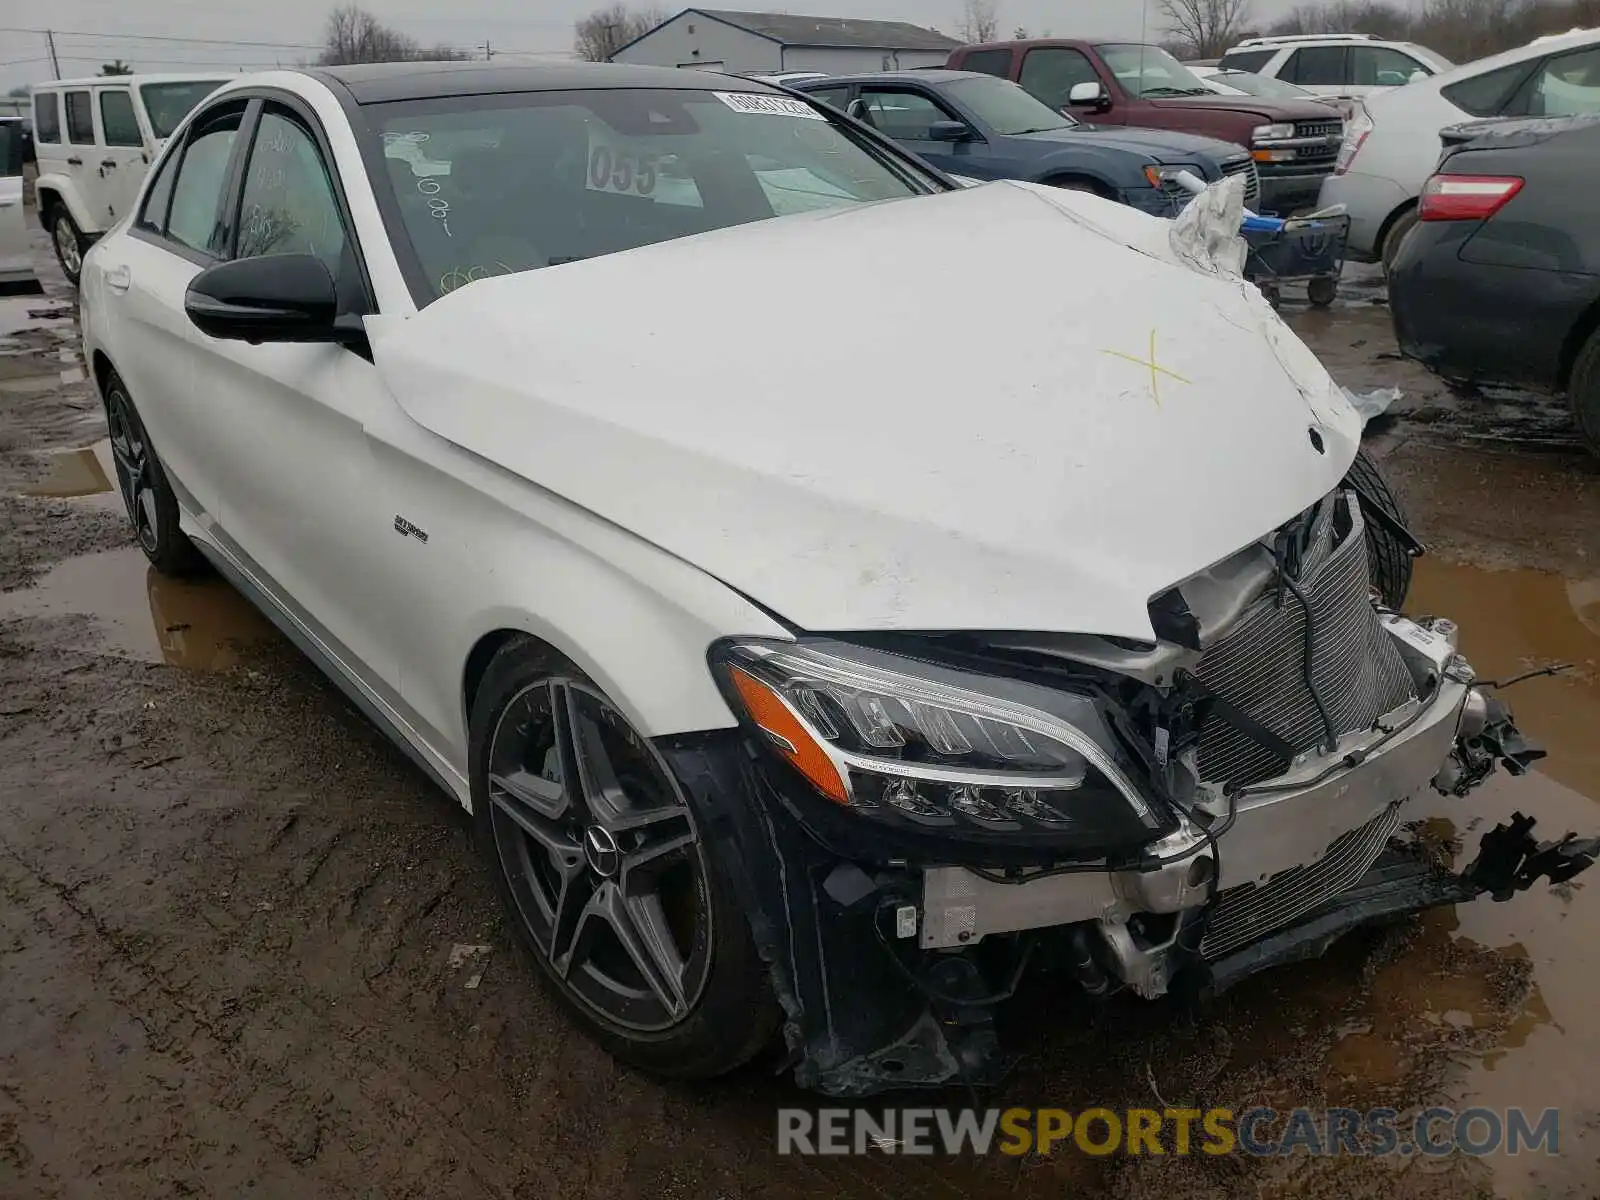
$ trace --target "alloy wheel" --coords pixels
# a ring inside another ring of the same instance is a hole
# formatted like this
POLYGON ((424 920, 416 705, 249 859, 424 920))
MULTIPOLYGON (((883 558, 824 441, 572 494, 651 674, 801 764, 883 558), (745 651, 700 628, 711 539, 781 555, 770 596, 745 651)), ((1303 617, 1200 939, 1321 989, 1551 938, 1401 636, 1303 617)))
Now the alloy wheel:
POLYGON ((82 256, 77 231, 71 219, 63 213, 57 216, 53 223, 52 234, 57 252, 67 273, 75 278, 81 270, 82 256))
POLYGON ((671 1029, 690 1015, 711 971, 711 910, 704 854, 693 817, 660 756, 601 694, 579 680, 543 679, 516 693, 502 710, 488 745, 488 794, 495 847, 524 927, 553 975, 570 995, 610 1023, 638 1034, 671 1029))
POLYGON ((119 390, 111 393, 108 402, 108 418, 111 446, 119 487, 131 522, 141 545, 149 553, 156 553, 159 542, 159 520, 153 470, 147 441, 126 395, 119 390))

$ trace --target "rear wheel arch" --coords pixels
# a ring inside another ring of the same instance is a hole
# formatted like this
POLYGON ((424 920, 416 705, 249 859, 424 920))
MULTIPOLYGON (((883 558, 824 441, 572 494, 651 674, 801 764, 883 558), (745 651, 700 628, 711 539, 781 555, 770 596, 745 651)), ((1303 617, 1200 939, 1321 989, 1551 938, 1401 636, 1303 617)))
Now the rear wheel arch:
POLYGON ((1374 242, 1373 251, 1374 258, 1386 267, 1388 264, 1385 257, 1388 240, 1398 225, 1409 218, 1414 220, 1419 206, 1419 198, 1413 197, 1395 208, 1383 221, 1374 242))
POLYGON ((1563 344, 1558 366, 1557 382, 1559 389, 1565 390, 1570 387, 1575 366, 1579 357, 1589 340, 1600 328, 1600 299, 1596 299, 1574 324, 1563 344))

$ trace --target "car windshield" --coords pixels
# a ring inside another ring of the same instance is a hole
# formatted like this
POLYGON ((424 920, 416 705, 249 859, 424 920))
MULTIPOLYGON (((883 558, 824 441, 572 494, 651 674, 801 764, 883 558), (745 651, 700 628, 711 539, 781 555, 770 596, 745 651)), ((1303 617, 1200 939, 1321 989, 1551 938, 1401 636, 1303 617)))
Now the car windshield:
POLYGON ((1156 46, 1141 44, 1102 44, 1097 47, 1104 61, 1126 91, 1132 96, 1145 97, 1214 95, 1201 80, 1166 51, 1156 46))
POLYGON ((1212 82, 1219 83, 1257 97, 1271 99, 1314 99, 1314 95, 1301 87, 1284 81, 1250 72, 1236 71, 1220 71, 1210 77, 1212 82))
POLYGON ((207 96, 223 84, 218 80, 200 80, 144 84, 139 89, 142 101, 149 118, 153 135, 157 140, 169 137, 186 116, 207 96))
POLYGON ((981 76, 946 84, 939 90, 955 102, 969 110, 997 134, 1007 136, 1071 128, 1079 124, 1074 118, 1055 111, 1015 83, 990 76, 981 76))
POLYGON ((935 178, 874 148, 803 100, 768 93, 616 89, 447 98, 376 105, 370 111, 379 137, 392 204, 385 200, 393 238, 413 250, 426 301, 476 279, 576 261, 711 230, 795 213, 892 200, 943 189, 935 178))

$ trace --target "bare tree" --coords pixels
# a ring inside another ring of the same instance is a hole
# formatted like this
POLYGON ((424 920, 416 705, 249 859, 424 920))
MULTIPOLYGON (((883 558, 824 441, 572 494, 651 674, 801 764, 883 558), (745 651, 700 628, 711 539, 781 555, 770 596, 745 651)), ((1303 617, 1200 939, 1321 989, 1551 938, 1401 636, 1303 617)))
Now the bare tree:
POLYGON ((998 0, 964 0, 963 9, 957 28, 957 35, 969 44, 994 41, 998 32, 998 0))
POLYGON ((1012 36, 1013 40, 1020 41, 1030 40, 1031 36, 1030 32, 1025 26, 1019 25, 1012 31, 1012 36))
POLYGON ((109 63, 103 64, 100 72, 100 76, 122 76, 135 73, 133 67, 119 58, 109 63))
POLYGON ((665 10, 652 6, 635 10, 619 2, 592 12, 575 23, 574 51, 584 60, 600 62, 607 61, 617 50, 663 23, 666 18, 665 10))
POLYGON ((381 22, 369 12, 352 4, 333 10, 325 22, 324 47, 317 60, 323 65, 404 61, 444 61, 463 60, 472 56, 467 51, 442 45, 424 49, 415 39, 381 22))
POLYGON ((1157 0, 1157 9, 1164 19, 1167 31, 1196 58, 1217 58, 1233 44, 1249 18, 1250 0, 1157 0))

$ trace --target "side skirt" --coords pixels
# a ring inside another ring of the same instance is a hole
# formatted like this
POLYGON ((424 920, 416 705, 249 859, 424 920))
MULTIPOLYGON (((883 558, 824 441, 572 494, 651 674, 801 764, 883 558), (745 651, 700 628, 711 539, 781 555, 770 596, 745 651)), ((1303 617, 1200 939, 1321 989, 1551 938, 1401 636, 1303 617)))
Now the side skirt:
POLYGON ((278 597, 259 569, 241 550, 223 545, 224 537, 212 519, 195 517, 192 498, 167 475, 181 506, 181 527, 216 570, 287 637, 394 744, 426 774, 434 784, 471 811, 470 787, 467 779, 417 733, 402 715, 348 664, 350 657, 327 632, 317 628, 309 615, 302 616, 278 597))

